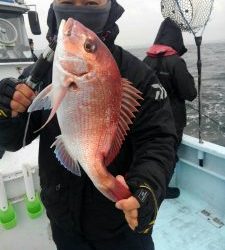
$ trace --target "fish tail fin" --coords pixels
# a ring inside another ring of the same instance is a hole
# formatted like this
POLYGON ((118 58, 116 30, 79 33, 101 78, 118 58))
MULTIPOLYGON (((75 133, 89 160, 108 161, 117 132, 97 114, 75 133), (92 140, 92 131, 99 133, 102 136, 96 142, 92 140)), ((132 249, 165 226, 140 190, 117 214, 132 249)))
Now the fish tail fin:
MULTIPOLYGON (((105 164, 100 164, 96 170, 97 175, 92 175, 96 177, 93 179, 92 180, 97 189, 104 195, 109 199, 115 202, 120 200, 123 199, 129 198, 132 195, 130 191, 128 186, 124 183, 122 183, 119 179, 114 177, 112 174, 107 171, 105 166, 103 165, 105 164)), ((90 178, 92 177, 90 176, 89 176, 90 178)))
POLYGON ((112 178, 114 178, 114 182, 113 186, 110 191, 114 197, 114 198, 116 202, 120 200, 129 198, 131 195, 132 197, 132 195, 128 187, 123 184, 118 180, 114 177, 112 178))

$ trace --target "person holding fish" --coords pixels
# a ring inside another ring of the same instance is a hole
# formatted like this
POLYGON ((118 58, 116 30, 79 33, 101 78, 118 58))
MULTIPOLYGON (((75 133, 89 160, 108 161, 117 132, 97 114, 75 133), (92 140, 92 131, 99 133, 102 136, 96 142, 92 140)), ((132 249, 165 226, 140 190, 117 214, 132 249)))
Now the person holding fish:
POLYGON ((115 0, 55 0, 52 6, 57 25, 57 43, 52 70, 44 77, 41 91, 38 95, 27 85, 25 80, 29 74, 29 68, 20 76, 19 80, 5 79, 1 80, 0 105, 7 116, 0 119, 0 147, 9 151, 15 151, 22 148, 24 140, 27 145, 40 134, 39 161, 39 169, 41 189, 41 197, 51 224, 53 238, 58 250, 145 250, 154 250, 154 245, 151 235, 158 209, 165 197, 166 188, 170 180, 175 162, 175 151, 177 140, 174 122, 166 92, 151 69, 137 58, 114 43, 119 31, 116 22, 125 11, 115 0), (23 135, 28 121, 26 136, 23 135), (30 111, 30 119, 27 118, 30 111))

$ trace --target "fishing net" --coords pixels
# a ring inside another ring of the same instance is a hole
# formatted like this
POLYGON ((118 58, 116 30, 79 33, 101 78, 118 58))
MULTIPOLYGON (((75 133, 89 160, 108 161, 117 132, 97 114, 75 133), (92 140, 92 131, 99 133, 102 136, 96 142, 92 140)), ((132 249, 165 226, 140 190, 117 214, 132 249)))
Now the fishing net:
POLYGON ((206 26, 207 23, 211 14, 213 4, 214 0, 162 0, 161 3, 161 11, 164 18, 169 17, 174 21, 177 23, 177 24, 181 29, 183 31, 191 32, 195 34, 196 33, 206 26))

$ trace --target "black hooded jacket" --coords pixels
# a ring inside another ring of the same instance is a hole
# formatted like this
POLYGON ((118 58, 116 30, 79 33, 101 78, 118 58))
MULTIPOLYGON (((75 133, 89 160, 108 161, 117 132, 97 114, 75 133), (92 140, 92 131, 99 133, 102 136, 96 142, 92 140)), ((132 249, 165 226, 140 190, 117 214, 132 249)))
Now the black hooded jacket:
POLYGON ((195 99, 197 95, 197 91, 195 87, 195 83, 193 78, 191 74, 189 73, 185 62, 180 56, 184 54, 187 50, 184 45, 183 40, 182 33, 180 29, 176 24, 176 23, 169 18, 166 18, 162 23, 160 27, 153 46, 149 48, 148 54, 144 60, 144 62, 153 68, 158 76, 162 84, 167 91, 171 104, 176 126, 178 136, 180 141, 181 141, 183 130, 186 125, 186 113, 185 100, 191 101, 195 99))
MULTIPOLYGON (((147 184, 153 192, 150 198, 152 200, 148 209, 153 215, 164 198, 166 188, 170 179, 175 163, 175 154, 176 134, 169 102, 167 98, 155 100, 157 89, 151 87, 152 84, 158 84, 158 81, 153 72, 148 66, 126 51, 113 43, 118 33, 118 28, 115 22, 123 13, 122 7, 112 0, 112 7, 108 22, 106 25, 105 30, 100 36, 110 49, 119 67, 122 77, 126 78, 134 84, 143 94, 144 101, 142 103, 129 133, 126 138, 118 155, 108 169, 114 176, 119 174, 125 176, 129 185, 133 190, 138 189, 140 184, 147 184), (153 202, 156 197, 157 205, 153 202)), ((38 134, 32 133, 41 127, 47 119, 50 111, 36 111, 32 113, 26 143, 28 144, 40 134, 39 161, 39 170, 41 189, 41 198, 46 208, 47 214, 51 221, 69 233, 78 232, 84 235, 86 238, 94 240, 111 238, 122 232, 128 226, 125 220, 123 212, 115 208, 115 204, 103 196, 95 187, 87 176, 82 170, 82 177, 74 175, 68 171, 59 163, 50 147, 60 133, 60 129, 56 117, 42 130, 38 134)), ((6 150, 11 151, 19 150, 22 146, 24 131, 27 119, 27 113, 12 119, 0 120, 0 146, 6 150)), ((50 71, 43 80, 45 86, 51 83, 51 78, 52 72, 50 71)), ((27 71, 20 77, 22 78, 26 77, 27 71)))

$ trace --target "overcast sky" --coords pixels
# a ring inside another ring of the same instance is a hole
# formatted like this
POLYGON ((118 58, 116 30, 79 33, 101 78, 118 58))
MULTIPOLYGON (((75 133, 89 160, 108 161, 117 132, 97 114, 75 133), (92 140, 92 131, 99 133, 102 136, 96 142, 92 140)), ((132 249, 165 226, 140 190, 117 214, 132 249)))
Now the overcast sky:
MULTIPOLYGON (((135 46, 136 47, 140 47, 152 44, 158 30, 160 24, 163 19, 160 8, 160 0, 118 0, 119 3, 125 8, 125 12, 121 18, 117 22, 120 28, 120 33, 116 41, 120 45, 127 47, 135 46)), ((225 22, 225 0, 214 0, 214 8, 209 22, 203 34, 203 43, 214 42, 225 42, 225 34, 224 30, 225 22)), ((27 0, 26 2, 29 4, 36 4, 39 15, 40 23, 41 23, 42 35, 40 36, 32 36, 28 29, 28 36, 34 39, 36 49, 41 49, 47 44, 45 37, 47 30, 46 20, 48 8, 52 0, 27 0)), ((194 43, 193 35, 184 33, 184 39, 186 44, 194 43)))

